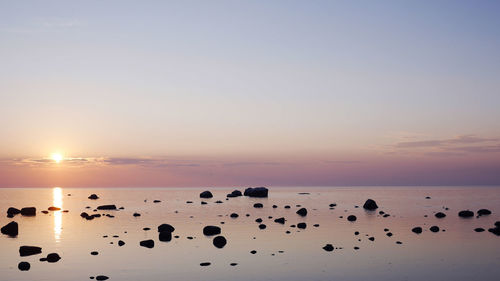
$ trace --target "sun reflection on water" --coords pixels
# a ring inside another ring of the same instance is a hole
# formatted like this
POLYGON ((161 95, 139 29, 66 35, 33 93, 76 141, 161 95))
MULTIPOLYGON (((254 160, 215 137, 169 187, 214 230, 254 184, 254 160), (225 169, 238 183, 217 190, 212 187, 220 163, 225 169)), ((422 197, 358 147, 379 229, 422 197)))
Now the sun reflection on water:
MULTIPOLYGON (((62 229, 62 212, 60 211, 55 211, 54 213, 53 211, 54 221, 54 237, 57 243, 60 239, 60 237, 62 229)), ((53 205, 54 207, 58 207, 62 209, 63 205, 63 201, 62 190, 60 187, 54 187, 53 190, 53 205)))

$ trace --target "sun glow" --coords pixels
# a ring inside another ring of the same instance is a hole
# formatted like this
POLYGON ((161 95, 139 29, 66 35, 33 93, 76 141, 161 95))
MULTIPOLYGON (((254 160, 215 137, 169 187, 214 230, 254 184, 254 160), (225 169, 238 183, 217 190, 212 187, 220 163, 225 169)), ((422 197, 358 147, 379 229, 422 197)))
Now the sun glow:
POLYGON ((59 163, 63 160, 63 156, 62 155, 58 153, 53 153, 55 154, 52 154, 51 158, 57 163, 59 163))

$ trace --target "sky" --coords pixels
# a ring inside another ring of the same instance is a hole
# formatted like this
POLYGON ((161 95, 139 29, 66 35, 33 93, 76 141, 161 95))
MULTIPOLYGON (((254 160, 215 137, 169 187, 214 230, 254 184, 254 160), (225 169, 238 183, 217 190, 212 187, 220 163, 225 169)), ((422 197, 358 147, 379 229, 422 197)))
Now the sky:
POLYGON ((61 186, 65 187, 224 186, 478 185, 500 185, 500 3, 496 1, 14 1, 0 0, 0 187, 61 186), (59 153, 63 159, 58 162, 52 158, 59 153))

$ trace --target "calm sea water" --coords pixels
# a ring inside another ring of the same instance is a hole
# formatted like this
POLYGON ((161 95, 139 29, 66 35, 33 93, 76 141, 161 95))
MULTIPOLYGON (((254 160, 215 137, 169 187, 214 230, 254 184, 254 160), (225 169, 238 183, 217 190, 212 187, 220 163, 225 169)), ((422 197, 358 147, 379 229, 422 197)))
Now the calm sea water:
POLYGON ((0 189, 1 227, 13 220, 19 223, 19 234, 16 238, 0 235, 0 280, 89 280, 90 276, 105 275, 112 280, 367 280, 496 280, 500 274, 500 238, 487 231, 480 233, 474 231, 476 227, 491 228, 500 218, 500 187, 435 187, 277 188, 270 187, 269 198, 260 199, 244 197, 232 198, 226 201, 226 194, 233 190, 228 188, 210 188, 215 198, 204 200, 209 203, 201 206, 199 195, 201 188, 26 188, 0 189), (81 218, 80 213, 105 204, 123 206, 125 210, 97 212, 114 214, 114 218, 102 217, 89 221, 81 218), (214 248, 211 237, 203 236, 202 230, 205 225, 219 225, 228 242, 223 249, 214 248), (168 223, 177 228, 173 234, 180 237, 169 242, 159 242, 156 227, 163 223, 168 223), (6 217, 6 209, 11 206, 18 208, 33 206, 38 210, 36 217, 6 217), (476 211, 481 208, 489 208, 494 214, 478 218, 464 219, 457 216, 458 211, 466 209, 476 211), (42 254, 20 258, 19 249, 23 244, 42 247, 42 254), (367 198, 375 199, 380 207, 376 212, 367 212, 361 207, 367 198), (53 252, 58 253, 62 259, 55 263, 40 262, 39 258, 53 252), (155 239, 155 247, 150 249, 139 246, 139 241, 147 239, 155 239), (70 212, 40 213, 50 206, 57 206, 70 212), (30 271, 19 271, 17 267, 20 261, 27 261, 32 265, 30 271), (298 204, 309 210, 307 217, 301 217, 295 213, 298 204), (418 236, 410 231, 415 226, 421 226, 425 231, 418 236), (307 223, 307 229, 298 229, 289 226, 301 222, 307 223), (329 253, 321 248, 329 243, 338 248, 329 253), (437 219, 433 214, 440 211, 447 213, 447 218, 437 219), (261 218, 268 228, 260 230, 256 218, 261 218), (285 217, 288 221, 283 225, 273 222, 278 217, 285 217), (100 200, 86 199, 92 193, 99 194, 100 200), (346 216, 357 215, 357 222, 348 222, 346 216), (439 226, 441 231, 434 233, 428 230, 433 225, 439 226), (252 204, 261 202, 265 207, 257 210, 252 204), (118 239, 127 242, 122 248, 117 245, 118 239), (229 218, 230 213, 239 213, 239 218, 229 218), (384 218, 377 211, 383 211, 391 215, 384 218), (211 266, 201 267, 201 262, 210 262, 211 266), (99 251, 99 256, 90 255, 90 251, 99 251), (385 228, 395 235, 388 238, 385 228), (223 204, 215 204, 215 200, 222 200, 223 204), (134 212, 141 213, 139 217, 133 217, 134 212), (331 202, 338 205, 330 210, 331 202))

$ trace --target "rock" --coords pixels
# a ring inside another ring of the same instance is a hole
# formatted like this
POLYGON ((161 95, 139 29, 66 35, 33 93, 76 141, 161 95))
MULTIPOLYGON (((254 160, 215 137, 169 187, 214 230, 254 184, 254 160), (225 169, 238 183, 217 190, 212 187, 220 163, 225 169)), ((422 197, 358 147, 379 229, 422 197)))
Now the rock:
POLYGON ((432 226, 431 228, 430 226, 430 231, 435 233, 438 232, 439 232, 439 227, 437 226, 432 226))
POLYGON ((118 241, 118 246, 120 246, 120 247, 126 244, 125 243, 125 242, 121 240, 118 241))
POLYGON ((256 254, 258 252, 255 250, 250 251, 251 254, 256 254))
POLYGON ((97 207, 97 210, 115 210, 117 209, 116 205, 112 204, 114 205, 102 205, 97 207))
POLYGON ((422 228, 420 227, 415 227, 412 229, 412 233, 413 232, 417 234, 423 233, 422 232, 422 228))
POLYGON ((496 221, 494 225, 497 227, 500 227, 500 221, 496 221))
POLYGON ((22 212, 21 211, 21 210, 18 209, 13 207, 9 207, 7 211, 7 214, 11 216, 16 215, 22 212))
POLYGON ((486 209, 481 209, 477 211, 478 216, 489 215, 492 213, 490 210, 486 209))
POLYGON ((233 213, 229 216, 232 218, 237 218, 239 215, 235 213, 233 213))
POLYGON ((209 191, 204 191, 202 192, 201 192, 199 196, 201 197, 199 198, 212 198, 213 196, 211 192, 209 191))
POLYGON ((283 217, 279 218, 278 218, 273 221, 277 223, 284 224, 285 222, 285 218, 283 217))
POLYGON ((95 200, 99 199, 99 197, 95 194, 91 194, 88 198, 88 199, 95 200))
POLYGON ((289 205, 285 205, 284 208, 286 209, 290 209, 292 207, 289 205))
POLYGON ((18 265, 18 269, 21 271, 28 271, 30 268, 30 263, 28 262, 22 261, 24 262, 20 262, 18 265))
POLYGON ((323 248, 325 251, 330 252, 334 250, 334 248, 332 244, 326 244, 323 248))
POLYGON ((142 215, 141 214, 136 212, 134 213, 133 214, 134 217, 138 217, 142 215))
POLYGON ((255 222, 260 223, 263 221, 262 218, 257 218, 255 221, 255 222))
POLYGON ((238 263, 230 263, 230 266, 234 266, 238 265, 238 263))
POLYGON ((216 236, 213 240, 213 245, 218 248, 222 248, 226 245, 227 241, 225 238, 226 237, 220 236, 216 236))
POLYGON ((264 230, 262 229, 266 229, 267 226, 264 224, 259 224, 259 229, 264 230))
POLYGON ((50 211, 60 211, 61 209, 62 208, 52 206, 47 209, 50 211))
POLYGON ((109 277, 102 275, 97 275, 95 279, 99 281, 101 281, 108 280, 109 278, 109 277))
POLYGON ((79 215, 83 218, 85 218, 89 216, 88 213, 84 212, 83 212, 79 215))
POLYGON ((46 210, 45 210, 40 211, 44 214, 48 214, 49 212, 46 210))
POLYGON ((227 197, 237 197, 242 196, 242 195, 241 191, 237 190, 232 191, 230 194, 227 194, 227 197))
POLYGON ((256 203, 252 206, 255 208, 263 208, 263 204, 261 203, 256 203))
POLYGON ((438 218, 442 218, 446 217, 446 214, 442 213, 443 212, 439 212, 435 214, 435 217, 438 218))
POLYGON ((49 263, 54 263, 60 260, 62 258, 56 253, 51 253, 47 255, 47 258, 46 258, 49 263))
POLYGON ((148 227, 144 227, 143 230, 145 231, 149 231, 151 229, 148 227))
POLYGON ((146 240, 140 241, 140 246, 148 248, 153 248, 154 246, 154 240, 149 239, 151 240, 146 240))
POLYGON ((42 252, 42 248, 34 246, 21 246, 19 249, 20 256, 28 256, 32 255, 39 254, 42 252))
POLYGON ((263 198, 268 197, 268 189, 264 187, 257 187, 253 188, 249 188, 245 189, 244 194, 244 196, 254 197, 263 198))
POLYGON ((302 222, 297 224, 297 228, 302 229, 306 229, 307 225, 305 222, 302 222))
POLYGON ((475 228, 474 231, 477 232, 483 232, 486 230, 483 228, 475 228))
POLYGON ((216 226, 208 225, 210 226, 205 226, 203 229, 203 234, 207 236, 217 235, 221 233, 221 228, 217 226, 216 226))
POLYGON ((36 208, 34 207, 26 207, 21 209, 21 215, 26 216, 36 216, 36 208))
POLYGON ((98 252, 97 251, 93 251, 89 254, 94 255, 98 255, 98 252))
POLYGON ((160 200, 154 200, 153 203, 160 203, 162 201, 160 200))
POLYGON ((158 232, 174 232, 175 230, 175 228, 169 224, 160 224, 162 225, 158 226, 158 232))
POLYGON ((203 262, 199 264, 201 265, 199 266, 208 266, 212 264, 209 262, 203 262))
POLYGON ((172 240, 172 232, 166 231, 163 231, 159 232, 159 241, 164 242, 168 242, 172 240))
POLYGON ((367 199, 363 206, 363 208, 367 210, 372 210, 370 211, 377 209, 378 207, 378 206, 374 200, 372 199, 367 199))
POLYGON ((349 215, 347 218, 348 221, 353 222, 357 220, 357 217, 354 215, 349 215))
POLYGON ((306 208, 303 208, 299 209, 296 213, 301 216, 306 216, 307 214, 307 210, 306 208))
POLYGON ((500 227, 496 226, 497 227, 488 229, 488 231, 498 236, 500 236, 500 227))
POLYGON ((18 235, 18 223, 14 221, 11 222, 1 228, 1 233, 9 236, 14 237, 18 235))
POLYGON ((385 234, 389 237, 392 237, 394 235, 390 232, 388 232, 385 234))
POLYGON ((368 240, 373 241, 376 239, 373 237, 369 237, 368 240))
POLYGON ((472 211, 468 210, 463 210, 459 212, 458 215, 460 217, 464 218, 473 217, 474 215, 474 213, 472 211))
POLYGON ((431 199, 431 197, 430 196, 426 196, 425 199, 431 199))

